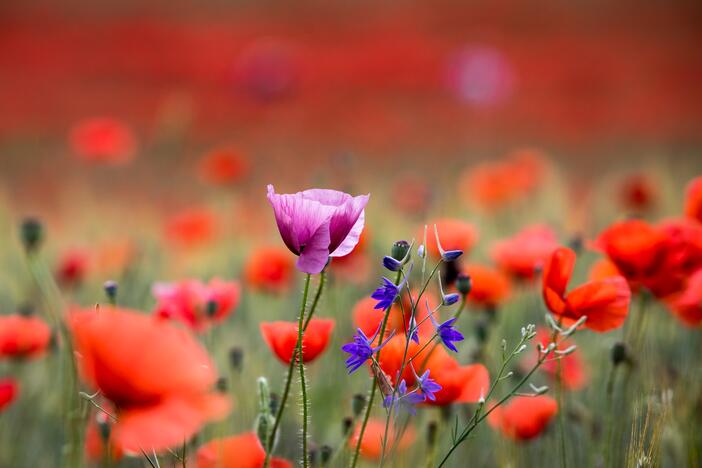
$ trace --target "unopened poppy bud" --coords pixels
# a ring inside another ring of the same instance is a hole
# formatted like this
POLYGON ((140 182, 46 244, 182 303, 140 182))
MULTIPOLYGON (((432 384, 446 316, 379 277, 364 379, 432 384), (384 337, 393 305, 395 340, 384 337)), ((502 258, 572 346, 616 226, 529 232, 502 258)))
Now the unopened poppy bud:
POLYGON ((34 307, 33 305, 28 303, 24 303, 18 307, 18 313, 24 317, 28 317, 34 314, 34 307))
POLYGON ((479 343, 483 343, 487 340, 489 332, 490 322, 486 317, 480 317, 475 324, 475 331, 476 337, 479 343))
POLYGON ((584 243, 583 238, 581 234, 576 234, 570 239, 569 243, 569 247, 577 254, 579 254, 582 250, 584 243))
POLYGON ((216 389, 222 393, 226 393, 228 388, 228 383, 226 378, 224 377, 219 377, 216 382, 216 389))
POLYGON ((353 415, 357 417, 362 413, 365 408, 366 402, 366 397, 361 394, 355 394, 352 398, 352 409, 353 415))
POLYGON ((111 427, 110 422, 104 414, 101 413, 96 417, 99 433, 103 443, 107 443, 109 441, 111 433, 111 427))
POLYGON ((244 353, 243 349, 239 347, 232 347, 229 351, 229 363, 232 369, 238 372, 242 370, 243 365, 244 353))
POLYGON ((218 307, 218 303, 214 300, 211 299, 207 301, 206 308, 206 312, 208 317, 212 317, 216 314, 218 307))
POLYGON ((435 421, 431 421, 427 426, 427 430, 426 434, 427 440, 427 444, 430 448, 434 446, 436 442, 438 429, 438 425, 435 421))
POLYGON ((410 245, 406 240, 401 240, 396 242, 392 245, 391 252, 391 257, 396 260, 401 262, 404 261, 410 249, 410 245))
POLYGON ((108 299, 111 304, 115 304, 118 287, 118 283, 112 280, 108 280, 103 284, 103 288, 108 299))
POLYGON ((259 440, 264 447, 268 442, 270 431, 274 422, 272 416, 265 414, 259 414, 256 419, 255 426, 256 433, 259 440))
POLYGON ((472 288, 472 278, 468 275, 464 273, 458 273, 456 280, 456 287, 460 294, 467 296, 470 292, 472 288))
POLYGON ((277 413, 279 406, 280 399, 278 394, 273 392, 274 393, 271 393, 269 397, 270 399, 269 403, 269 407, 271 414, 277 414, 277 413))
POLYGON ((629 360, 628 352, 626 344, 622 342, 618 342, 613 345, 611 352, 611 358, 614 365, 616 366, 623 362, 625 362, 629 360))
POLYGON ((344 436, 348 435, 353 425, 353 418, 349 417, 345 417, 342 421, 342 433, 344 436))
POLYGON ((311 447, 308 451, 308 457, 310 465, 313 467, 317 466, 318 453, 318 449, 315 447, 311 447))
POLYGON ((460 272, 457 262, 448 262, 442 264, 441 269, 441 278, 444 284, 451 285, 455 283, 460 272))
POLYGON ((43 238, 43 225, 38 219, 29 217, 25 219, 21 224, 20 233, 21 240, 26 252, 33 252, 38 248, 43 238))
POLYGON ((328 445, 322 445, 320 448, 320 465, 323 467, 327 465, 331 460, 333 453, 333 448, 328 445))

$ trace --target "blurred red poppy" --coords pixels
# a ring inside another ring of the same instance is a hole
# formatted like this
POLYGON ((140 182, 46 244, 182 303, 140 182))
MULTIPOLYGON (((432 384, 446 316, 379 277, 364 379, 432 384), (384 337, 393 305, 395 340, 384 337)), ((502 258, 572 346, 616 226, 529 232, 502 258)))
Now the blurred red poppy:
POLYGON ((122 121, 109 117, 96 117, 80 121, 71 129, 69 137, 70 145, 73 152, 78 158, 88 162, 112 165, 121 165, 130 162, 135 156, 137 149, 136 139, 131 129, 122 121))
POLYGON ((200 332, 206 329, 212 324, 223 321, 238 306, 240 298, 240 288, 237 281, 224 281, 214 277, 207 285, 198 280, 187 280, 174 283, 156 283, 153 287, 153 293, 158 302, 154 313, 159 317, 181 321, 194 330, 200 332))
POLYGON ((697 177, 688 183, 686 190, 686 194, 684 210, 687 217, 697 220, 697 221, 702 222, 702 177, 697 177))
MULTIPOLYGON (((274 353, 283 363, 288 364, 292 358, 295 348, 297 342, 298 330, 297 322, 275 321, 277 322, 262 322, 260 325, 261 332, 265 342, 274 353)), ((328 345, 335 323, 334 319, 311 319, 307 328, 304 332, 303 343, 303 362, 308 363, 313 361, 324 352, 328 345)))
MULTIPOLYGON (((371 460, 376 460, 380 459, 383 448, 382 440, 385 435, 385 420, 370 418, 367 423, 360 446, 360 455, 365 458, 371 460)), ((393 447, 399 451, 408 447, 413 443, 416 437, 414 430, 411 426, 405 430, 399 440, 397 440, 397 435, 392 424, 388 430, 388 440, 385 447, 393 447)), ((348 445, 351 450, 354 450, 358 442, 361 427, 360 424, 355 427, 353 435, 349 440, 348 445)))
MULTIPOLYGON (((477 364, 461 366, 440 344, 435 347, 431 345, 427 348, 413 360, 413 366, 419 375, 426 370, 430 370, 430 377, 443 388, 435 393, 436 401, 427 400, 426 404, 441 406, 457 403, 477 402, 482 396, 486 395, 489 389, 489 373, 483 365, 477 364)), ((405 335, 396 335, 386 344, 381 353, 380 366, 394 384, 401 367, 406 343, 405 335)), ((409 366, 405 366, 401 379, 406 381, 408 388, 412 387, 416 381, 414 374, 409 366)), ((407 356, 408 360, 413 358, 422 347, 410 340, 407 356)))
POLYGON ((370 261, 367 254, 369 243, 369 228, 366 226, 361 233, 359 240, 352 252, 342 257, 334 257, 330 265, 330 270, 338 277, 343 280, 356 284, 363 283, 368 277, 370 269, 370 261))
POLYGON ((244 275, 247 285, 254 289, 270 292, 278 293, 283 292, 289 289, 291 281, 294 275, 294 261, 286 248, 274 246, 266 246, 253 249, 248 257, 244 266, 244 275))
POLYGON ((0 413, 5 410, 8 406, 12 404, 17 397, 19 391, 19 387, 15 379, 11 378, 2 378, 0 381, 0 413))
POLYGON ((18 314, 0 316, 0 358, 31 358, 40 356, 45 352, 51 341, 51 331, 48 325, 40 318, 33 316, 26 317, 18 314))
POLYGON ((601 280, 612 277, 621 276, 615 264, 607 258, 602 258, 595 261, 591 266, 588 275, 588 281, 596 281, 601 280))
POLYGON ((619 186, 619 200, 624 209, 631 212, 638 213, 647 212, 654 208, 657 203, 658 197, 658 192, 655 184, 651 178, 644 174, 633 174, 622 180, 619 186))
POLYGON ((167 220, 165 226, 165 235, 168 240, 179 246, 186 247, 196 247, 207 243, 213 240, 216 234, 218 226, 217 218, 211 211, 205 208, 192 208, 176 213, 167 220))
POLYGON ((118 450, 135 453, 157 451, 180 445, 194 435, 206 422, 225 416, 229 412, 230 403, 226 397, 210 392, 217 378, 215 368, 206 351, 186 330, 131 310, 103 306, 98 310, 73 310, 68 317, 81 376, 88 385, 96 390, 114 406, 118 419, 111 429, 110 440, 118 450))
POLYGON ((691 275, 687 281, 686 287, 678 294, 671 295, 665 299, 665 302, 672 313, 685 325, 691 327, 698 327, 702 322, 702 269, 691 275))
POLYGON ((507 403, 494 409, 488 417, 489 424, 507 437, 519 441, 525 441, 538 437, 546 428, 558 411, 558 405, 555 399, 545 395, 535 396, 536 397, 522 396, 515 396, 507 403))
POLYGON ((462 269, 463 273, 467 275, 471 278, 471 289, 467 299, 472 303, 485 308, 493 308, 502 305, 509 297, 511 293, 511 285, 509 279, 505 274, 498 270, 488 266, 476 264, 471 264, 462 269))
POLYGON ((411 175, 399 178, 393 185, 392 192, 393 205, 406 214, 415 215, 425 213, 429 207, 432 196, 432 191, 430 186, 425 179, 411 175))
MULTIPOLYGON (((434 224, 438 231, 439 239, 444 250, 462 250, 466 256, 478 240, 478 234, 476 228, 471 224, 458 219, 448 218, 440 218, 427 223, 427 233, 426 246, 428 253, 438 258, 439 254, 438 248, 436 242, 434 230, 434 224)), ((418 234, 419 242, 423 242, 424 234, 423 227, 418 234)))
POLYGON ((199 174, 204 182, 214 185, 228 185, 239 181, 249 174, 249 162, 239 150, 232 146, 222 146, 214 149, 205 154, 200 161, 198 167, 199 174))
MULTIPOLYGON (((196 468, 262 468, 265 460, 265 451, 256 434, 251 432, 212 440, 199 448, 196 455, 196 468)), ((286 460, 273 457, 270 461, 270 468, 292 468, 292 464, 286 460)))
POLYGON ((585 283, 566 294, 566 290, 572 274, 576 258, 575 253, 570 249, 562 247, 554 252, 545 267, 543 277, 543 299, 550 311, 567 324, 577 320, 583 316, 588 316, 584 326, 594 331, 603 332, 617 328, 623 324, 628 314, 631 292, 625 279, 620 276, 585 283))
POLYGON ((63 285, 69 287, 78 285, 84 280, 90 265, 90 256, 89 252, 83 249, 73 249, 67 251, 62 254, 59 260, 56 275, 59 282, 63 285))
POLYGON ((496 264, 504 271, 517 278, 524 279, 533 279, 543 267, 549 256, 558 246, 557 236, 550 227, 542 225, 535 225, 526 227, 510 238, 495 242, 491 250, 491 255, 496 264))

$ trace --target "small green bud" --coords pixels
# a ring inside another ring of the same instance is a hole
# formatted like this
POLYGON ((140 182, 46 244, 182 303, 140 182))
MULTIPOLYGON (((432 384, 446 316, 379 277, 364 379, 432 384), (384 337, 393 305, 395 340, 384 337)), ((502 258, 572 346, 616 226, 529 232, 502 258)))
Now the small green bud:
POLYGON ((26 252, 33 252, 38 248, 42 241, 44 236, 44 232, 42 223, 38 219, 29 217, 22 222, 20 229, 20 237, 26 252))
POLYGON ((242 370, 243 366, 244 352, 242 348, 237 346, 230 348, 229 353, 229 363, 232 369, 238 372, 242 370))
POLYGON ((628 349, 625 343, 621 342, 616 342, 613 346, 611 350, 611 359, 614 366, 617 366, 623 362, 629 361, 628 349))
POLYGON ((331 460, 333 453, 333 448, 328 445, 322 445, 320 448, 320 463, 322 467, 326 466, 331 460))
POLYGON ((434 421, 430 421, 427 427, 426 437, 428 447, 433 447, 436 442, 438 430, 438 424, 434 421))
POLYGON ((460 294, 467 296, 471 292, 472 286, 472 278, 468 275, 464 273, 458 273, 456 280, 456 287, 460 294))
POLYGON ((406 240, 401 240, 396 242, 392 245, 391 252, 391 257, 398 261, 403 261, 409 252, 410 245, 406 240))
POLYGON ((342 434, 345 436, 349 434, 351 429, 352 429, 353 423, 353 418, 349 417, 345 417, 342 421, 342 434))
POLYGON ((362 394, 355 394, 352 398, 352 411, 354 416, 357 417, 362 413, 365 408, 366 404, 366 397, 362 394))

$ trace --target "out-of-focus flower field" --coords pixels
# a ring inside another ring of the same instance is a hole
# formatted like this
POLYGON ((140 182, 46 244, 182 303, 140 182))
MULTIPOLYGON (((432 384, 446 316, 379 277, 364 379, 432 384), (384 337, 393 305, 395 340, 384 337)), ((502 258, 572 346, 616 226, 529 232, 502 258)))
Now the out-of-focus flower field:
POLYGON ((185 467, 212 468, 404 466, 695 467, 702 465, 702 58, 702 8, 695 2, 542 2, 374 2, 278 4, 270 2, 73 2, 5 2, 0 10, 0 467, 185 467))

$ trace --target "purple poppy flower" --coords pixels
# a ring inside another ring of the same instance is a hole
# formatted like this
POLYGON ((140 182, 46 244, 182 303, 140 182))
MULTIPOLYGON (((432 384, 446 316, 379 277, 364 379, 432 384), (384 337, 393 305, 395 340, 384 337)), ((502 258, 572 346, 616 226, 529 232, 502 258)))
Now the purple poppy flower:
POLYGON ((405 380, 403 379, 398 386, 394 394, 387 395, 384 399, 383 403, 383 407, 387 409, 396 404, 398 405, 398 410, 404 410, 413 415, 417 414, 416 413, 415 405, 425 401, 425 397, 418 393, 416 389, 408 393, 407 390, 407 386, 405 380))
POLYGON ((349 374, 353 373, 355 371, 369 359, 370 359, 372 355, 383 347, 392 337, 394 333, 390 334, 386 340, 382 342, 379 346, 373 347, 373 344, 380 331, 381 326, 379 326, 373 336, 369 338, 365 335, 361 329, 357 329, 357 333, 354 337, 352 343, 347 343, 340 348, 345 352, 350 354, 345 364, 349 374))
POLYGON ((349 254, 357 244, 364 226, 364 210, 370 195, 353 196, 339 191, 323 189, 312 189, 292 194, 276 194, 273 186, 268 184, 268 199, 273 209, 279 231, 284 242, 291 252, 299 256, 296 267, 305 273, 316 274, 322 271, 326 265, 329 257, 341 257, 349 254))

